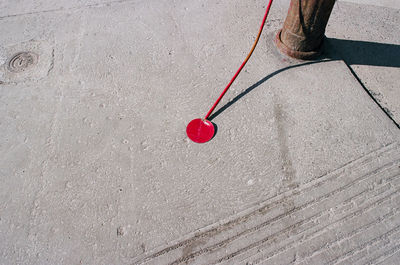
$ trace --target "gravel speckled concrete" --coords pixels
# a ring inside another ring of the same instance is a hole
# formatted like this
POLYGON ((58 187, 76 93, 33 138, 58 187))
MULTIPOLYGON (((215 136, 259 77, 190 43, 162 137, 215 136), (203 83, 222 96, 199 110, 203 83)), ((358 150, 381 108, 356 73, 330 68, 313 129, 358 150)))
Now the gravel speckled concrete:
POLYGON ((372 95, 391 117, 400 125, 400 84, 399 86, 400 72, 400 9, 395 9, 365 5, 361 6, 355 4, 351 4, 339 2, 334 9, 330 23, 327 29, 327 36, 331 38, 328 42, 330 49, 335 50, 338 55, 345 60, 372 95), (359 14, 361 8, 362 15, 359 14))
MULTIPOLYGON (((191 143, 185 135, 185 126, 191 119, 204 115, 247 52, 264 11, 264 2, 256 1, 100 1, 25 1, 20 5, 5 0, 0 4, 0 174, 0 263, 5 264, 285 264, 337 264, 394 263, 399 256, 399 219, 400 130, 363 88, 343 60, 343 55, 332 50, 326 59, 308 63, 291 60, 278 53, 272 41, 286 14, 287 1, 274 4, 260 44, 249 64, 212 117, 219 130, 212 142, 202 145, 191 143), (39 56, 38 63, 30 65, 25 71, 12 72, 8 66, 10 58, 21 51, 31 51, 39 56)), ((334 13, 327 36, 339 38, 346 20, 334 13)), ((342 3, 354 11, 356 5, 342 3)))
MULTIPOLYGON (((400 2, 396 0, 342 0, 342 2, 349 2, 364 5, 370 5, 386 7, 391 8, 395 8, 400 9, 400 2)), ((366 6, 361 6, 361 8, 364 8, 366 6)))

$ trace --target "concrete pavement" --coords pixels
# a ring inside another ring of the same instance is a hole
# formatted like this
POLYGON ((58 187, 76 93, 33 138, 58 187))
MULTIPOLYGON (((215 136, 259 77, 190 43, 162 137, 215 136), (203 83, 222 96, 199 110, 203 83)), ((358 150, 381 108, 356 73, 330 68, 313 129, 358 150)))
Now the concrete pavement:
POLYGON ((9 264, 354 264, 395 264, 399 257, 399 217, 400 132, 394 120, 398 120, 398 89, 399 68, 395 57, 390 61, 390 54, 397 54, 399 28, 395 27, 399 18, 397 9, 338 2, 327 31, 327 57, 315 62, 299 62, 278 54, 272 40, 287 14, 287 1, 274 3, 260 44, 248 65, 212 117, 219 130, 212 142, 202 145, 191 143, 185 135, 185 126, 191 119, 203 116, 245 56, 254 39, 265 5, 259 1, 61 1, 25 1, 21 4, 4 1, 0 3, 0 101, 0 179, 0 264, 9 264), (361 58, 371 45, 380 47, 385 58, 375 55, 374 60, 361 58), (378 89, 385 100, 370 97, 378 89), (388 73, 385 82, 378 82, 382 72, 388 73), (369 12, 367 17, 359 15, 360 7, 369 12), (378 28, 383 32, 381 41, 375 33, 378 28), (361 46, 360 54, 347 53, 361 46))

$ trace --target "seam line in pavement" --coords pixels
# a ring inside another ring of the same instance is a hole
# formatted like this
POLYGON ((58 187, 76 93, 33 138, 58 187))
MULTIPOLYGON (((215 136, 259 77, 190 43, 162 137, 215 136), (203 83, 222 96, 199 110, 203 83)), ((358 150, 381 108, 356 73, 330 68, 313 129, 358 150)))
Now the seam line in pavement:
MULTIPOLYGON (((94 7, 103 6, 111 4, 128 2, 132 2, 136 0, 114 0, 116 1, 112 1, 97 3, 85 5, 75 6, 67 8, 60 7, 60 8, 44 10, 31 12, 13 14, 9 15, 2 16, 1 15, 0 20, 4 19, 28 15, 33 15, 45 13, 49 13, 63 11, 77 10, 82 9, 94 7)), ((139 3, 143 2, 144 1, 140 1, 139 3)))
POLYGON ((400 124, 397 124, 397 123, 389 113, 387 109, 382 106, 374 97, 364 84, 362 81, 357 75, 351 66, 344 60, 343 61, 348 68, 352 74, 356 79, 362 87, 367 93, 370 97, 379 107, 387 116, 395 125, 399 130, 400 128, 400 124))

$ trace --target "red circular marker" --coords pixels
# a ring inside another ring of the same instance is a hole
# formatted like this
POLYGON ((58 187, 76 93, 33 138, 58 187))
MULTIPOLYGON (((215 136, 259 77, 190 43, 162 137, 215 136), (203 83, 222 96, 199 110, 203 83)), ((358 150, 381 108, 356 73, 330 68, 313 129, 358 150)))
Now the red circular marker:
POLYGON ((252 55, 258 43, 260 38, 268 15, 272 4, 273 0, 268 0, 268 5, 257 37, 248 55, 231 80, 225 88, 217 100, 211 108, 206 115, 204 119, 196 119, 191 121, 188 125, 186 131, 187 135, 193 142, 200 143, 204 143, 210 141, 213 137, 215 133, 215 129, 214 126, 208 119, 214 110, 238 76, 252 55))
POLYGON ((213 138, 215 131, 213 124, 210 121, 201 119, 193 119, 188 125, 186 131, 187 135, 193 142, 200 143, 204 143, 209 141, 213 138))

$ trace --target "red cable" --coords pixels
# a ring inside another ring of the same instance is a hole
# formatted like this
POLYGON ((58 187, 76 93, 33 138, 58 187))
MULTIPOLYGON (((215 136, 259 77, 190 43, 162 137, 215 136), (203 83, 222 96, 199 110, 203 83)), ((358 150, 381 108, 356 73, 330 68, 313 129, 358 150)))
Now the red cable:
POLYGON ((269 1, 260 29, 257 37, 250 52, 238 70, 217 100, 208 112, 204 119, 207 119, 212 113, 225 94, 231 86, 246 64, 250 58, 254 51, 258 43, 264 26, 271 7, 273 0, 269 0, 269 1))

